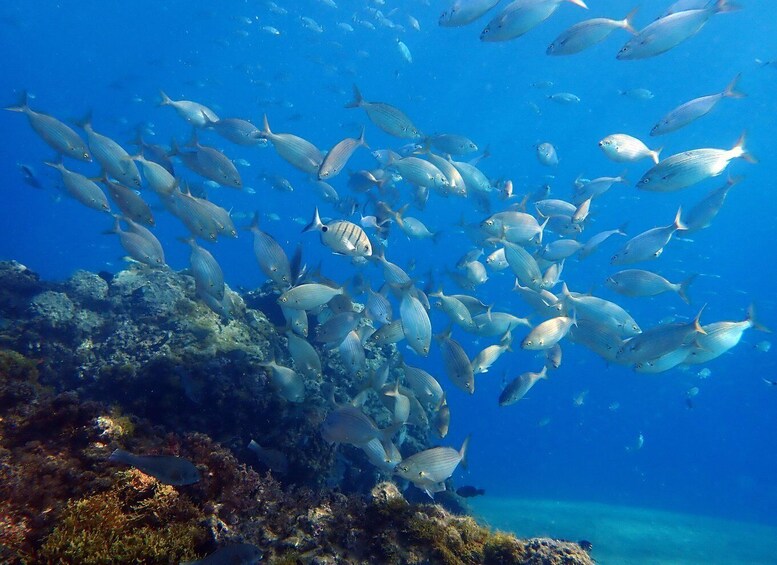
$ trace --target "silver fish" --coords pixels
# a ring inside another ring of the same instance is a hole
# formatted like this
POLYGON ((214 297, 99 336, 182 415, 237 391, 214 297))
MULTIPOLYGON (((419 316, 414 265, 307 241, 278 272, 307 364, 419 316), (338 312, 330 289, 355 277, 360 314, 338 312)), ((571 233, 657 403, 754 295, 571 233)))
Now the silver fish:
POLYGON ((140 174, 135 163, 127 152, 115 141, 94 131, 89 117, 81 125, 86 133, 89 146, 93 157, 102 167, 106 173, 119 181, 131 186, 140 187, 141 183, 140 174))
POLYGON ((699 320, 704 308, 702 308, 696 317, 688 323, 676 323, 659 325, 648 329, 624 342, 617 356, 619 362, 630 364, 653 361, 684 346, 689 346, 696 340, 698 335, 704 335, 706 332, 700 324, 699 320))
POLYGON ((464 180, 466 188, 467 194, 487 193, 493 191, 493 187, 488 177, 474 165, 466 162, 454 161, 450 161, 464 180))
POLYGON ((513 273, 519 281, 530 288, 537 290, 542 288, 543 277, 539 267, 535 258, 522 247, 505 241, 505 257, 513 273))
POLYGON ((153 267, 157 267, 165 265, 164 255, 161 251, 161 246, 156 238, 152 240, 136 232, 122 230, 120 224, 120 218, 116 215, 113 229, 104 233, 118 235, 121 246, 133 259, 137 261, 153 267))
POLYGON ((657 192, 671 192, 684 189, 712 177, 720 175, 728 166, 732 160, 740 158, 754 163, 753 157, 746 152, 744 145, 744 136, 742 136, 730 150, 706 148, 687 151, 673 155, 662 161, 647 171, 636 185, 639 189, 657 192))
POLYGON ((442 153, 450 155, 464 155, 469 153, 478 151, 477 145, 467 137, 453 134, 438 134, 427 138, 428 143, 442 153))
POLYGON ((692 232, 707 228, 711 225, 712 220, 716 217, 723 205, 730 189, 741 181, 742 177, 729 177, 725 185, 712 191, 688 212, 685 222, 688 231, 692 232))
POLYGON ((529 350, 544 350, 549 349, 554 346, 566 336, 570 329, 577 321, 573 318, 562 316, 551 318, 541 323, 531 330, 531 331, 521 343, 521 348, 529 350))
POLYGON ((211 109, 199 103, 187 100, 181 100, 175 101, 170 99, 163 91, 159 91, 161 99, 160 106, 171 106, 184 119, 196 127, 205 127, 209 121, 217 122, 219 118, 211 109))
POLYGON ((641 328, 630 314, 620 306, 612 302, 594 296, 571 293, 564 282, 562 289, 562 299, 566 304, 567 308, 574 311, 577 321, 588 320, 607 325, 617 330, 622 337, 631 337, 641 333, 641 328))
POLYGON ((622 295, 634 297, 644 297, 655 296, 667 292, 676 292, 684 302, 691 304, 687 292, 689 287, 697 276, 693 275, 680 283, 672 283, 658 274, 643 270, 630 269, 621 271, 610 276, 606 280, 606 286, 622 295))
POLYGON ((656 259, 662 254, 664 248, 672 238, 677 231, 683 231, 687 229, 681 218, 681 208, 679 208, 672 224, 662 227, 653 228, 639 234, 628 241, 620 251, 613 255, 610 262, 614 265, 621 265, 656 259))
POLYGON ((271 131, 266 114, 263 119, 263 123, 262 136, 269 140, 272 144, 279 156, 296 168, 310 175, 316 175, 324 159, 323 155, 317 147, 308 141, 298 136, 287 133, 275 133, 271 131))
POLYGON ((401 454, 394 444, 390 442, 385 446, 379 439, 375 438, 364 445, 361 448, 371 463, 385 473, 392 473, 396 467, 402 460, 401 454))
POLYGON ((194 148, 198 165, 198 169, 204 177, 213 180, 221 185, 238 189, 242 189, 243 185, 241 177, 239 172, 231 160, 219 151, 213 148, 201 145, 195 135, 190 146, 194 148))
POLYGON ((546 351, 546 366, 549 370, 552 369, 556 369, 560 368, 562 360, 562 350, 559 344, 555 344, 555 345, 546 351))
POLYGON ((452 322, 468 330, 473 329, 474 325, 471 314, 464 304, 454 297, 445 295, 442 290, 433 293, 429 293, 429 297, 433 297, 439 299, 438 305, 446 315, 450 318, 452 322))
POLYGON ((501 393, 498 401, 500 406, 508 406, 520 400, 528 393, 538 380, 547 378, 547 367, 543 367, 541 371, 537 373, 531 372, 524 373, 517 377, 508 384, 501 393))
POLYGON ((378 429, 374 421, 359 408, 354 406, 346 405, 337 408, 330 413, 321 425, 321 435, 328 443, 344 443, 360 447, 375 439, 380 440, 385 446, 391 441, 391 437, 400 427, 395 425, 383 430, 378 429))
POLYGON ((459 27, 471 23, 481 17, 499 3, 499 0, 453 0, 452 4, 440 16, 438 22, 441 27, 459 27))
POLYGON ((659 156, 662 148, 652 150, 645 145, 641 140, 626 134, 611 134, 599 141, 598 145, 609 159, 618 162, 633 162, 648 157, 652 159, 656 165, 659 161, 659 156))
POLYGON ((287 323, 287 326, 297 335, 307 338, 309 331, 309 327, 307 314, 305 310, 290 308, 281 305, 281 310, 287 323))
POLYGON ((511 351, 512 337, 509 331, 503 338, 499 344, 492 345, 488 346, 479 352, 471 362, 472 370, 475 375, 488 372, 491 366, 507 351, 511 351))
POLYGON ((631 24, 638 8, 634 8, 623 20, 617 20, 605 18, 594 18, 575 24, 560 34, 547 48, 546 55, 569 55, 578 53, 604 40, 615 30, 622 29, 636 35, 636 31, 631 24))
POLYGON ((410 366, 403 362, 402 367, 405 379, 416 396, 422 402, 435 407, 439 406, 442 401, 444 393, 442 388, 438 381, 430 374, 425 370, 415 367, 410 366))
POLYGON ((728 321, 716 322, 703 326, 704 334, 697 336, 694 346, 685 361, 689 364, 695 364, 704 363, 714 359, 727 352, 739 343, 745 331, 752 328, 766 332, 771 331, 756 320, 755 308, 751 305, 748 309, 744 320, 737 322, 728 321))
POLYGON ((140 164, 147 182, 153 191, 162 196, 169 196, 175 192, 178 187, 178 181, 164 166, 156 162, 145 159, 142 154, 133 157, 133 160, 140 164))
POLYGON ((487 337, 502 336, 519 326, 532 327, 527 318, 521 318, 509 313, 503 312, 489 312, 474 316, 473 319, 476 329, 475 333, 480 336, 487 337))
POLYGON ((536 154, 540 163, 546 166, 553 167, 557 166, 559 163, 559 159, 555 148, 550 142, 544 142, 536 145, 536 154))
POLYGON ((278 298, 278 303, 283 307, 300 310, 311 310, 323 305, 330 301, 334 296, 343 294, 343 288, 334 288, 323 284, 315 283, 307 283, 296 286, 285 292, 278 298))
MULTIPOLYGON (((356 329, 362 318, 361 313, 357 313, 352 311, 348 312, 347 311, 336 314, 318 326, 316 330, 315 342, 334 345, 339 345, 349 333, 356 329)), ((344 295, 334 296, 333 300, 344 295)))
POLYGON ((560 239, 545 245, 542 250, 542 258, 548 261, 560 261, 570 257, 582 249, 584 245, 582 243, 569 239, 560 239))
POLYGON ((738 9, 730 0, 714 0, 704 8, 699 9, 676 12, 658 19, 643 29, 625 44, 617 54, 616 58, 622 60, 631 60, 648 58, 661 54, 671 49, 699 32, 711 17, 716 14, 738 9))
POLYGON ((224 278, 223 273, 217 261, 209 251, 199 246, 193 237, 183 240, 189 245, 191 250, 190 259, 190 267, 195 281, 195 285, 198 292, 210 294, 219 301, 223 300, 225 289, 224 278))
POLYGON ((535 207, 539 215, 543 217, 547 217, 555 215, 564 215, 571 216, 575 213, 577 209, 575 205, 566 201, 557 199, 543 199, 535 202, 535 207))
POLYGON ((255 256, 258 264, 263 273, 275 283, 280 288, 287 288, 293 283, 290 264, 287 255, 283 249, 271 235, 259 229, 259 219, 257 212, 249 229, 254 235, 253 247, 255 256))
POLYGON ((402 329, 409 346, 419 355, 424 356, 428 355, 430 350, 432 329, 430 320, 426 310, 418 299, 408 291, 403 296, 400 305, 400 318, 402 322, 402 329))
POLYGON ((109 457, 109 461, 128 465, 134 467, 144 473, 153 477, 163 484, 177 486, 183 486, 198 483, 201 478, 199 471, 193 463, 181 457, 154 455, 138 455, 116 448, 109 457))
POLYGON ((355 331, 351 331, 345 337, 339 345, 338 350, 342 364, 349 375, 357 377, 362 375, 366 365, 365 352, 359 334, 355 331))
POLYGON ((362 146, 367 147, 364 135, 366 134, 363 127, 359 139, 350 138, 346 138, 336 144, 327 154, 322 162, 317 174, 318 180, 329 179, 339 174, 355 151, 362 146))
POLYGON ((422 451, 404 459, 395 469, 395 473, 401 477, 411 482, 417 487, 425 491, 429 496, 445 490, 444 482, 452 475, 459 463, 466 464, 466 459, 469 437, 467 437, 458 451, 449 447, 436 447, 422 451))
MULTIPOLYGON (((550 17, 558 8, 564 0, 515 0, 510 3, 496 16, 491 20, 481 33, 480 37, 481 41, 488 42, 507 41, 521 36, 550 17)), ((586 4, 581 0, 565 0, 586 9, 586 4)))
POLYGON ((460 344, 446 335, 442 335, 439 339, 442 358, 446 373, 456 387, 465 392, 470 394, 474 394, 475 385, 473 369, 466 353, 460 344))
POLYGON ((238 145, 246 146, 267 145, 267 140, 262 137, 261 130, 248 121, 237 118, 227 118, 214 121, 203 115, 205 123, 204 127, 211 128, 222 137, 227 140, 238 145))
POLYGON ((290 368, 277 364, 273 359, 271 362, 259 363, 260 366, 269 368, 271 377, 271 383, 279 396, 292 403, 300 403, 304 401, 305 391, 304 380, 297 372, 290 368))
POLYGON ((319 355, 313 346, 305 339, 299 336, 292 330, 287 330, 285 333, 287 340, 287 346, 295 368, 304 375, 316 379, 322 375, 322 367, 319 355))
POLYGON ((153 226, 155 221, 149 205, 132 189, 117 183, 113 183, 104 176, 102 182, 106 187, 111 198, 117 205, 124 215, 137 222, 153 226))
POLYGON ((86 143, 67 125, 55 118, 46 114, 35 112, 29 108, 27 92, 24 92, 20 103, 16 106, 4 108, 10 111, 24 113, 27 117, 32 128, 48 145, 61 154, 83 161, 91 162, 91 155, 86 143))
POLYGON ((606 230, 598 233, 590 238, 581 249, 578 254, 579 259, 584 259, 593 253, 602 244, 611 237, 615 235, 625 236, 624 226, 615 230, 606 230))
POLYGON ((302 232, 319 231, 322 242, 335 253, 352 257, 368 257, 372 255, 372 245, 367 235, 361 227, 348 221, 338 219, 323 225, 316 207, 313 220, 304 228, 302 232))
POLYGON ((663 135, 677 130, 705 115, 713 109, 719 101, 725 98, 744 98, 746 95, 736 90, 737 84, 742 74, 738 74, 727 86, 724 91, 714 94, 700 97, 687 102, 674 109, 661 118, 657 124, 651 130, 650 135, 653 136, 663 135))
POLYGON ((62 181, 66 191, 69 195, 83 204, 88 207, 103 212, 110 212, 110 207, 106 195, 98 185, 88 178, 79 173, 71 171, 65 168, 61 162, 57 163, 45 162, 45 164, 59 171, 62 177, 62 181))
POLYGON ((389 301, 382 293, 375 293, 372 289, 368 289, 368 296, 365 309, 369 318, 379 322, 382 324, 387 324, 391 322, 393 316, 391 303, 389 301))
POLYGON ((346 108, 363 108, 367 114, 368 118, 379 128, 389 134, 396 137, 408 139, 418 139, 422 136, 409 117, 396 107, 380 102, 371 102, 364 100, 358 88, 353 84, 353 100, 345 105, 346 108))

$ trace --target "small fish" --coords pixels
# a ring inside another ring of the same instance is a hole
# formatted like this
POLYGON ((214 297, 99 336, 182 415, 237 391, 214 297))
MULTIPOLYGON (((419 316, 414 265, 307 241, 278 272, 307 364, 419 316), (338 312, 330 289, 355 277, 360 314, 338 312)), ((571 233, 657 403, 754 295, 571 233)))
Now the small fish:
POLYGON ((663 135, 677 130, 687 125, 710 112, 717 104, 721 100, 725 98, 742 98, 747 95, 736 90, 741 74, 738 74, 727 86, 722 92, 715 94, 700 97, 689 101, 672 110, 659 120, 659 121, 651 130, 650 135, 653 136, 663 135))
POLYGON ((467 485, 456 489, 456 494, 464 498, 468 498, 485 495, 486 491, 483 489, 477 488, 473 486, 467 485))
POLYGON ((199 560, 183 562, 179 565, 255 565, 260 563, 264 553, 257 547, 251 544, 241 543, 233 543, 222 547, 204 558, 199 560))
POLYGON ((310 175, 316 175, 324 159, 323 155, 317 147, 308 141, 298 136, 287 133, 275 133, 271 131, 266 114, 263 119, 263 128, 261 132, 262 137, 268 139, 272 144, 279 156, 296 168, 310 175))
POLYGON ((427 312, 419 300, 408 291, 403 295, 400 306, 400 316, 403 332, 410 348, 421 356, 427 356, 430 350, 432 329, 430 320, 427 312))
POLYGON ((343 294, 343 288, 334 288, 323 284, 313 283, 307 283, 296 286, 285 292, 278 299, 278 304, 283 307, 298 310, 312 310, 327 303, 337 295, 343 294))
POLYGON ((740 177, 729 177, 725 185, 712 191, 692 208, 688 213, 685 222, 689 232, 697 231, 709 227, 719 212, 723 205, 731 188, 743 179, 740 177))
POLYGON ((577 104, 582 100, 576 95, 571 93, 565 92, 561 92, 546 96, 548 99, 559 104, 566 105, 577 104))
POLYGON ((107 174, 119 181, 136 188, 141 186, 140 174, 135 163, 127 152, 117 143, 108 137, 95 132, 91 124, 91 118, 87 117, 80 125, 87 134, 87 138, 92 155, 107 174))
POLYGON ((268 368, 271 376, 270 380, 278 395, 289 402, 296 403, 300 403, 304 401, 305 393, 305 385, 304 380, 297 372, 290 368, 278 364, 273 360, 267 362, 259 363, 260 366, 268 368))
POLYGON ((429 143, 439 151, 445 154, 454 155, 464 155, 469 153, 478 151, 478 147, 473 141, 466 137, 453 134, 439 134, 428 138, 429 143))
POLYGON ((120 224, 119 217, 115 215, 114 228, 104 233, 118 235, 121 246, 128 254, 133 259, 141 263, 154 267, 159 267, 165 265, 164 255, 161 251, 161 246, 154 236, 153 242, 149 238, 139 234, 122 230, 120 224))
POLYGON ((659 161, 659 157, 662 147, 655 150, 649 149, 643 142, 636 138, 625 134, 612 134, 600 140, 598 144, 606 156, 610 159, 617 162, 631 162, 640 160, 647 157, 651 158, 657 165, 659 161))
POLYGON ((443 27, 461 27, 473 22, 481 17, 499 3, 499 0, 454 0, 449 8, 442 12, 438 21, 439 25, 443 27))
POLYGON ((115 449, 109 458, 110 462, 122 463, 136 468, 142 472, 153 477, 163 484, 175 486, 183 486, 197 483, 202 478, 196 466, 184 458, 172 456, 148 456, 136 455, 120 449, 115 449))
POLYGON ((160 95, 161 99, 160 106, 171 106, 184 119, 196 127, 205 127, 209 121, 215 122, 219 121, 219 117, 209 108, 199 103, 187 100, 182 100, 174 101, 167 96, 164 91, 160 91, 160 95))
MULTIPOLYGON (((205 121, 204 128, 211 128, 222 137, 238 145, 245 146, 267 145, 267 140, 263 138, 260 130, 249 121, 237 118, 226 118, 215 121, 211 120, 206 114, 202 114, 205 121)), ((250 163, 244 159, 239 159, 234 162, 246 166, 250 166, 250 163)))
POLYGON ((616 20, 605 18, 594 18, 577 23, 560 34, 547 48, 546 55, 569 55, 578 53, 604 40, 615 30, 622 29, 633 34, 637 33, 632 24, 637 9, 635 8, 623 20, 616 20))
POLYGON ((760 352, 764 353, 768 353, 770 351, 772 344, 768 341, 764 340, 759 342, 754 345, 754 348, 760 352))
POLYGON ((554 346, 569 333, 571 327, 576 324, 576 319, 563 316, 551 318, 537 325, 527 336, 521 343, 521 348, 529 350, 544 350, 552 348, 554 346))
POLYGON ((199 246, 193 237, 182 240, 189 245, 191 250, 190 257, 190 266, 191 272, 195 280, 195 287, 199 295, 204 293, 211 295, 219 302, 223 300, 225 291, 224 276, 221 268, 216 260, 209 251, 199 246))
POLYGON ((408 139, 417 139, 422 137, 420 131, 415 127, 410 119, 402 111, 391 105, 380 102, 371 102, 364 100, 358 88, 354 84, 353 89, 353 100, 345 105, 346 108, 363 108, 367 114, 368 118, 378 127, 387 133, 396 137, 408 139))
POLYGON ((397 38, 397 47, 399 52, 401 56, 406 62, 411 64, 413 62, 413 58, 409 48, 406 44, 397 38))
POLYGON ((559 159, 555 148, 550 142, 544 142, 536 145, 536 155, 541 164, 551 167, 556 167, 559 163, 559 159))
POLYGON ((358 147, 362 146, 367 147, 364 136, 364 127, 358 139, 350 138, 346 138, 336 144, 327 154, 322 162, 317 175, 319 180, 329 179, 340 173, 358 147))
POLYGON ((621 96, 625 96, 637 100, 652 100, 655 96, 651 90, 644 88, 632 88, 625 90, 619 90, 618 92, 621 96))
POLYGON ((683 231, 687 229, 681 218, 681 208, 679 208, 672 224, 662 227, 653 228, 642 233, 629 240, 622 249, 612 256, 610 264, 617 265, 627 264, 656 259, 662 254, 664 248, 672 238, 677 231, 683 231))
POLYGON ((348 221, 338 219, 323 225, 316 206, 313 220, 304 228, 302 232, 316 231, 320 232, 321 241, 335 253, 352 257, 370 257, 372 253, 372 245, 367 235, 361 227, 348 221))
POLYGON ((506 386, 499 396, 499 406, 507 406, 513 404, 523 398, 536 383, 538 380, 547 378, 547 367, 545 367, 538 373, 528 372, 524 373, 517 377, 506 386))
POLYGON ((658 274, 638 269, 629 269, 621 271, 610 276, 606 280, 606 285, 620 294, 633 297, 644 297, 655 296, 669 291, 676 292, 685 303, 691 304, 687 292, 689 287, 697 276, 693 274, 681 283, 672 283, 658 274))
POLYGON ((275 473, 284 474, 288 472, 288 459, 283 452, 273 449, 263 447, 252 439, 247 447, 257 456, 257 458, 260 462, 275 473))
POLYGON ((447 374, 455 386, 461 390, 470 394, 474 394, 475 383, 473 370, 468 357, 466 353, 460 344, 452 339, 447 334, 443 334, 439 337, 440 349, 444 366, 447 374))
POLYGON ((395 473, 401 477, 411 482, 417 487, 423 490, 431 497, 434 493, 444 491, 445 487, 444 481, 448 479, 460 463, 466 464, 466 459, 469 437, 467 437, 459 450, 448 447, 436 447, 416 453, 404 459, 395 469, 395 473))

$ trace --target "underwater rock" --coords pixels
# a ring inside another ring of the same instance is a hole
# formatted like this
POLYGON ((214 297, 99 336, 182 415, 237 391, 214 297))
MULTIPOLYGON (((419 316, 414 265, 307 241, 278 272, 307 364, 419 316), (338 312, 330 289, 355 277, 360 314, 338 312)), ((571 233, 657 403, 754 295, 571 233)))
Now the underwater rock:
POLYGON ((102 306, 108 295, 109 289, 108 282, 97 274, 82 270, 78 270, 67 280, 68 295, 75 301, 85 306, 93 309, 102 306))
POLYGON ((75 314, 75 306, 68 296, 62 292, 48 291, 44 291, 33 298, 30 303, 30 313, 34 318, 38 325, 45 329, 64 329, 73 318, 75 314))

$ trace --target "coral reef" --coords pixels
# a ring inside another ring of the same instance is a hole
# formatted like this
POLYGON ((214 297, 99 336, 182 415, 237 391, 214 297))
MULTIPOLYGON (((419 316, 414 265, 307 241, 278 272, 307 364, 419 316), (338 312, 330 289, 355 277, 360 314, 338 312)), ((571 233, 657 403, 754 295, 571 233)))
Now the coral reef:
MULTIPOLYGON (((205 556, 227 543, 252 543, 260 549, 268 563, 592 563, 577 545, 549 540, 520 541, 509 535, 490 533, 468 517, 451 514, 437 505, 409 503, 357 448, 329 446, 317 431, 330 406, 321 389, 321 379, 306 378, 306 402, 292 405, 275 393, 260 363, 269 358, 288 363, 284 339, 262 312, 249 306, 273 301, 267 292, 253 291, 246 305, 236 294, 233 303, 240 305, 227 320, 194 299, 194 281, 186 274, 134 267, 114 275, 79 272, 63 284, 46 283, 18 263, 0 263, 0 376, 0 560, 4 563, 95 563, 118 562, 171 563, 205 556), (202 478, 197 484, 180 487, 166 486, 134 469, 109 463, 108 456, 117 447, 144 454, 178 455, 196 464, 202 478), (275 477, 245 447, 251 437, 288 456, 288 471, 275 477)), ((361 389, 362 375, 348 375, 337 358, 321 352, 325 373, 337 376, 337 396, 350 398, 361 389)), ((427 447, 426 430, 412 425, 406 432, 403 449, 413 452, 427 447)), ((366 347, 368 371, 398 353, 392 347, 366 347)), ((374 397, 364 406, 384 428, 389 416, 374 397)), ((457 512, 465 510, 453 494, 439 496, 457 512)))

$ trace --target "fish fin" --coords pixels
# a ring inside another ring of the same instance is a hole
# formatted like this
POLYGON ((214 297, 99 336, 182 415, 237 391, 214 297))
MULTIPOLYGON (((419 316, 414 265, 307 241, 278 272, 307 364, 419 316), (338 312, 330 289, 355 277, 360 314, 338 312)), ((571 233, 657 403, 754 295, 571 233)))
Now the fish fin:
POLYGON ((90 109, 82 118, 75 120, 75 124, 82 129, 88 131, 92 128, 91 123, 92 125, 92 110, 90 109))
POLYGON ((108 459, 111 462, 115 462, 128 464, 132 465, 131 461, 134 456, 130 452, 120 449, 115 449, 111 454, 108 459))
POLYGON ((638 31, 633 27, 633 20, 640 7, 641 6, 635 6, 625 17, 622 21, 623 29, 624 29, 633 35, 638 35, 638 31))
POLYGON ((272 134, 266 114, 263 115, 263 120, 262 133, 265 137, 272 134))
POLYGON ((168 97, 164 91, 160 90, 160 93, 161 101, 159 104, 159 106, 171 105, 173 101, 168 97))
POLYGON ((706 331, 700 324, 700 318, 707 304, 705 303, 701 308, 696 316, 693 321, 694 330, 698 333, 703 335, 707 335, 706 331))
POLYGON ((310 223, 303 228, 302 232, 305 233, 310 231, 314 231, 321 230, 322 227, 324 227, 321 221, 319 213, 317 206, 315 209, 314 216, 310 223))
POLYGON ((686 304, 692 303, 688 294, 688 289, 694 281, 699 274, 693 274, 681 282, 677 291, 677 292, 680 297, 686 304))
POLYGON ((353 84, 353 100, 345 104, 345 108, 356 108, 362 106, 364 102, 364 100, 356 84, 353 84))
POLYGON ((468 447, 471 435, 468 435, 464 440, 461 447, 459 451, 460 458, 460 463, 462 467, 466 469, 468 464, 467 461, 467 457, 468 447))
POLYGON ((25 113, 30 110, 28 105, 29 97, 27 91, 23 90, 20 94, 19 100, 15 106, 10 106, 5 108, 5 110, 16 112, 20 112, 25 113))
POLYGON ((218 122, 212 120, 204 110, 200 110, 200 112, 205 122, 204 127, 211 127, 218 122))
POLYGON ((689 228, 682 222, 681 215, 682 211, 682 207, 680 206, 677 211, 673 224, 676 230, 681 231, 685 231, 689 228))
POLYGON ((736 90, 737 85, 741 77, 741 72, 734 77, 734 78, 726 87, 722 94, 723 97, 732 98, 743 98, 747 96, 745 93, 736 90))

